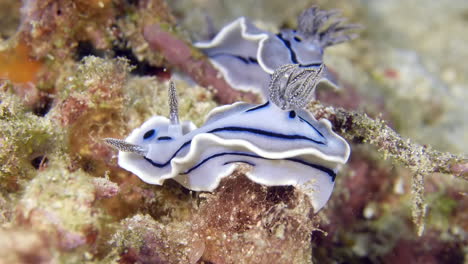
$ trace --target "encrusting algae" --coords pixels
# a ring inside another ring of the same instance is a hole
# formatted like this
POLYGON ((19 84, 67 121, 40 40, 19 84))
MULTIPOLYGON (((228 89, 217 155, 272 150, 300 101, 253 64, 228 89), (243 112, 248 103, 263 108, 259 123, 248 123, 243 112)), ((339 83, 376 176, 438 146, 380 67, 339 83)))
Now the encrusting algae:
POLYGON ((33 178, 36 171, 49 153, 61 153, 60 147, 63 146, 64 135, 62 131, 55 126, 53 121, 36 115, 26 108, 22 103, 20 98, 13 94, 12 84, 6 82, 0 85, 1 92, 0 95, 0 133, 1 137, 0 162, 2 166, 0 168, 0 184, 2 187, 2 192, 14 192, 20 190, 33 178))
MULTIPOLYGON (((385 28, 372 28, 375 24, 368 24, 357 40, 329 50, 331 65, 344 68, 332 69, 345 79, 342 92, 319 90, 317 98, 322 102, 309 105, 316 118, 325 117, 331 120, 335 130, 352 144, 353 153, 348 164, 336 178, 337 187, 326 207, 315 216, 306 195, 291 187, 267 187, 252 182, 244 175, 249 168, 242 166, 225 178, 213 193, 191 192, 170 179, 162 186, 147 185, 117 165, 116 152, 101 140, 108 137, 122 138, 153 115, 168 116, 167 89, 169 77, 174 80, 178 89, 180 120, 191 120, 200 127, 208 112, 216 106, 242 98, 253 102, 259 98, 231 90, 205 57, 189 43, 188 21, 205 21, 198 9, 185 9, 191 5, 183 1, 142 0, 138 1, 50 0, 33 1, 23 0, 20 9, 7 13, 9 21, 20 21, 17 31, 12 35, 13 24, 1 30, 0 57, 0 263, 313 263, 465 263, 467 258, 468 207, 467 156, 438 152, 420 142, 409 141, 397 133, 400 120, 392 118, 398 106, 389 110, 384 97, 396 94, 378 90, 379 85, 391 87, 387 82, 394 75, 389 71, 378 77, 372 67, 379 50, 371 38, 372 30, 387 32, 385 28), (412 191, 421 199, 413 213, 419 226, 412 225, 412 191), (190 75, 200 86, 176 78, 190 75), (423 222, 426 229, 417 236, 423 222), (338 107, 325 106, 331 102, 338 107)), ((371 10, 354 1, 319 1, 325 9, 340 8, 352 22, 363 23, 360 17, 371 10)), ((273 31, 294 23, 295 17, 270 17, 268 8, 253 22, 265 25, 273 31)), ((208 0, 217 11, 213 20, 219 24, 232 10, 219 11, 213 0, 208 0)), ((205 24, 193 24, 203 32, 212 33, 205 24)), ((18 1, 7 0, 13 7, 18 1)), ((428 116, 417 112, 414 116, 428 116)))

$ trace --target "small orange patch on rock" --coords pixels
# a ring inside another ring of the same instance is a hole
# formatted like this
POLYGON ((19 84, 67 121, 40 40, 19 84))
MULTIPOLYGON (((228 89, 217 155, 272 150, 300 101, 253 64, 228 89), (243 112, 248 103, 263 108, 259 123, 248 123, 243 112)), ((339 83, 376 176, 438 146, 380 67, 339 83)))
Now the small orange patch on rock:
POLYGON ((0 51, 0 79, 8 79, 15 83, 35 82, 37 78, 37 74, 42 67, 42 63, 34 59, 29 56, 30 52, 30 48, 24 43, 19 43, 13 48, 2 51, 0 51))

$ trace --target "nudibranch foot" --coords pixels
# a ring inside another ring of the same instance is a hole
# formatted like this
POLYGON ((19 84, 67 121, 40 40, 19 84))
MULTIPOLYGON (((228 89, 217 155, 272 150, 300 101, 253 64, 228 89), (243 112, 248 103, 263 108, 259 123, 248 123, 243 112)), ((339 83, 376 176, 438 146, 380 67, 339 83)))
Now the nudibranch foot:
POLYGON ((164 180, 172 178, 187 188, 196 191, 214 191, 222 179, 230 175, 239 163, 250 165, 252 169, 246 174, 249 179, 260 184, 271 186, 282 186, 291 185, 303 191, 309 196, 315 211, 320 210, 329 198, 333 189, 336 174, 341 166, 346 163, 350 152, 349 146, 346 141, 332 131, 330 122, 326 120, 317 120, 307 111, 303 109, 307 100, 311 98, 315 82, 320 78, 322 68, 316 69, 302 68, 297 65, 286 65, 278 69, 274 74, 269 88, 271 100, 261 105, 256 105, 239 102, 231 105, 217 107, 211 111, 204 125, 197 129, 190 121, 179 122, 175 89, 171 83, 169 93, 170 119, 160 116, 155 116, 133 131, 125 140, 107 139, 105 141, 119 150, 118 163, 121 167, 135 174, 149 184, 163 184, 164 180))

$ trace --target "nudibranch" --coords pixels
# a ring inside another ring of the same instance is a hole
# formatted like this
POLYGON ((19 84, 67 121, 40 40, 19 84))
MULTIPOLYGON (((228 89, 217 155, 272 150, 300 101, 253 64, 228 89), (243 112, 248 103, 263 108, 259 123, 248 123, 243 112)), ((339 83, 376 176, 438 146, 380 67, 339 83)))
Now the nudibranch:
MULTIPOLYGON (((336 18, 338 11, 321 11, 315 6, 304 11, 298 18, 298 30, 284 29, 276 34, 256 28, 246 17, 241 17, 222 28, 218 34, 210 41, 193 43, 204 52, 223 75, 228 83, 235 89, 260 93, 268 99, 268 89, 267 84, 271 74, 279 67, 286 64, 296 64, 303 68, 311 67, 316 69, 323 66, 323 54, 326 47, 347 41, 355 37, 355 34, 348 34, 349 30, 358 27, 353 24, 344 24, 344 19, 336 18)), ((325 67, 320 79, 337 89, 338 85, 336 78, 325 67)))
POLYGON ((338 169, 348 160, 350 149, 346 141, 332 131, 330 121, 322 119, 318 121, 304 108, 311 98, 316 82, 320 80, 324 67, 302 69, 296 65, 284 65, 273 73, 270 83, 269 99, 265 104, 256 105, 240 102, 215 108, 209 114, 204 124, 198 129, 191 121, 179 122, 176 92, 172 82, 169 89, 170 118, 155 116, 136 129, 124 140, 108 138, 106 142, 119 150, 118 163, 121 167, 135 174, 147 183, 161 185, 167 179, 173 179, 189 189, 196 191, 213 191, 224 177, 230 175, 239 163, 251 165, 251 170, 245 175, 254 182, 269 186, 281 186, 292 185, 308 194, 315 212, 322 208, 331 195, 338 169))

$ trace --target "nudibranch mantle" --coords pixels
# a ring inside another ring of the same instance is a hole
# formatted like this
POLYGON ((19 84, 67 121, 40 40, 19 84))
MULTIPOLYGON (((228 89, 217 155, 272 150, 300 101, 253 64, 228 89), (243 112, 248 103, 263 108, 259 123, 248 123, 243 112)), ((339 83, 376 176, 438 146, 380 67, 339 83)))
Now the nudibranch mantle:
MULTIPOLYGON (((323 55, 326 47, 346 41, 356 36, 352 34, 346 34, 348 30, 358 27, 352 24, 344 25, 344 20, 336 17, 338 11, 326 11, 320 10, 315 6, 304 11, 298 18, 298 30, 284 29, 276 34, 259 29, 244 17, 240 17, 224 27, 220 31, 212 40, 197 42, 193 44, 204 52, 223 75, 228 83, 233 87, 240 90, 258 92, 268 99, 268 89, 267 85, 270 74, 279 67, 286 64, 296 64, 302 67, 320 67, 323 63, 323 55)), ((334 88, 339 88, 336 78, 325 67, 321 80, 334 88)))
MULTIPOLYGON (((346 141, 332 131, 330 122, 324 119, 317 121, 308 111, 301 109, 283 109, 274 103, 274 97, 272 100, 260 105, 254 105, 240 102, 225 106, 218 107, 212 110, 203 126, 198 128, 191 122, 179 122, 171 114, 171 120, 160 116, 153 117, 131 133, 125 140, 107 139, 108 143, 119 149, 118 164, 123 168, 135 174, 147 183, 161 185, 167 179, 174 179, 187 188, 196 191, 213 191, 223 178, 231 174, 239 163, 250 164, 251 170, 245 175, 253 181, 268 186, 279 186, 292 185, 304 191, 309 197, 315 211, 321 210, 332 193, 336 174, 341 166, 346 163, 350 153, 350 148, 346 141)), ((171 113, 176 112, 176 107, 171 106, 171 113)), ((273 85, 278 85, 278 79, 272 78, 277 81, 273 85)), ((171 105, 177 104, 175 99, 171 105)))

